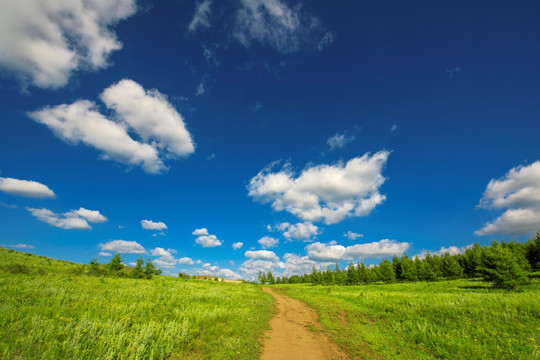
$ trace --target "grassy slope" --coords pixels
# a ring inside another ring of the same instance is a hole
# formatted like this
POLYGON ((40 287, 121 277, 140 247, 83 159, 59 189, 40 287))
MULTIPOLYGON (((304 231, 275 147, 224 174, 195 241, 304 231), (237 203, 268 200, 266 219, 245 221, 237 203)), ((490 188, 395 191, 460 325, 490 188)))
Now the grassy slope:
POLYGON ((159 276, 151 280, 99 278, 73 274, 80 272, 80 265, 12 252, 0 248, 0 303, 0 359, 164 359, 252 359, 258 357, 260 346, 259 338, 266 327, 272 310, 272 298, 257 287, 247 284, 237 284, 192 280, 188 281, 159 276), (21 267, 13 264, 25 265, 25 273, 13 273, 21 267))
POLYGON ((540 359, 540 282, 529 285, 521 294, 492 290, 485 283, 462 280, 431 283, 426 282, 348 287, 333 287, 302 285, 278 285, 286 294, 304 301, 319 311, 321 321, 330 331, 332 338, 355 358, 396 359, 540 359))

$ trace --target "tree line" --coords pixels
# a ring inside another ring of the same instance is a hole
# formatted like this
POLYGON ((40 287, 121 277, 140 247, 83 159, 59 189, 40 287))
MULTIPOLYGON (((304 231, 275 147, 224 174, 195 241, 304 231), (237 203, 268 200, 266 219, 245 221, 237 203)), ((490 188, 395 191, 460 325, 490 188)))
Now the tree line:
POLYGON ((340 269, 337 263, 334 269, 329 268, 325 271, 317 270, 314 265, 310 274, 276 277, 270 272, 259 272, 258 279, 261 284, 276 284, 309 283, 320 285, 357 285, 375 283, 410 282, 419 281, 434 281, 448 279, 471 278, 480 278, 490 283, 495 287, 517 291, 523 285, 529 281, 529 273, 533 270, 540 270, 540 231, 535 237, 524 243, 514 241, 506 242, 493 241, 489 246, 481 246, 477 243, 466 249, 463 254, 451 255, 447 253, 440 255, 433 255, 427 252, 424 257, 393 256, 391 259, 385 258, 378 265, 367 266, 362 262, 351 264, 345 269, 340 269))
POLYGON ((142 278, 151 279, 153 275, 157 275, 161 274, 161 270, 156 267, 149 258, 145 262, 142 256, 138 258, 132 271, 128 272, 126 270, 121 257, 119 254, 115 254, 108 263, 103 265, 98 262, 96 257, 89 264, 87 270, 87 274, 93 276, 129 277, 132 278, 142 278))

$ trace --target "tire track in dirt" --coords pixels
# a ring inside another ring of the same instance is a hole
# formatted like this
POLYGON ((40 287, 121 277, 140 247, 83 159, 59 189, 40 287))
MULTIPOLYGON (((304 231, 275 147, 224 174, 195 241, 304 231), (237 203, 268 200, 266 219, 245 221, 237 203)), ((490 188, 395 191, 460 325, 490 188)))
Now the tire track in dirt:
POLYGON ((317 313, 311 308, 302 302, 285 295, 275 292, 267 288, 262 289, 271 295, 275 298, 278 312, 270 321, 270 325, 271 329, 265 334, 265 339, 262 360, 281 360, 285 359, 304 360, 344 360, 349 359, 346 354, 339 349, 335 344, 331 343, 323 331, 322 325, 319 323, 317 313))

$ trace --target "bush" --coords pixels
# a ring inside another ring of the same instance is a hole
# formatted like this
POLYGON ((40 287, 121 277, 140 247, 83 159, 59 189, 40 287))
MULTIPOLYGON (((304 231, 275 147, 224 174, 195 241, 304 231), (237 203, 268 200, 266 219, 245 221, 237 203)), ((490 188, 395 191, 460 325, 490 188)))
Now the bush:
POLYGON ((495 288, 501 288, 511 290, 518 291, 520 287, 528 282, 527 274, 528 264, 521 259, 512 251, 510 247, 504 245, 497 242, 493 242, 490 247, 485 250, 482 261, 482 265, 479 270, 484 280, 492 283, 495 288))

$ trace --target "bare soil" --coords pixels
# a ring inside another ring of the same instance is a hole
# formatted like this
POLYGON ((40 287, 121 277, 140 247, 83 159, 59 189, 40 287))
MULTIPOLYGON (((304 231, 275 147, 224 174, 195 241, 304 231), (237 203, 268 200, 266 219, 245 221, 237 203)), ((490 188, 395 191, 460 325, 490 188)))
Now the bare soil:
POLYGON ((306 360, 344 360, 348 359, 347 355, 328 339, 324 332, 321 324, 319 323, 316 311, 309 307, 305 303, 289 297, 283 294, 277 293, 267 288, 262 289, 271 295, 275 298, 278 312, 270 322, 271 328, 266 335, 262 359, 265 360, 279 360, 283 359, 306 360))

